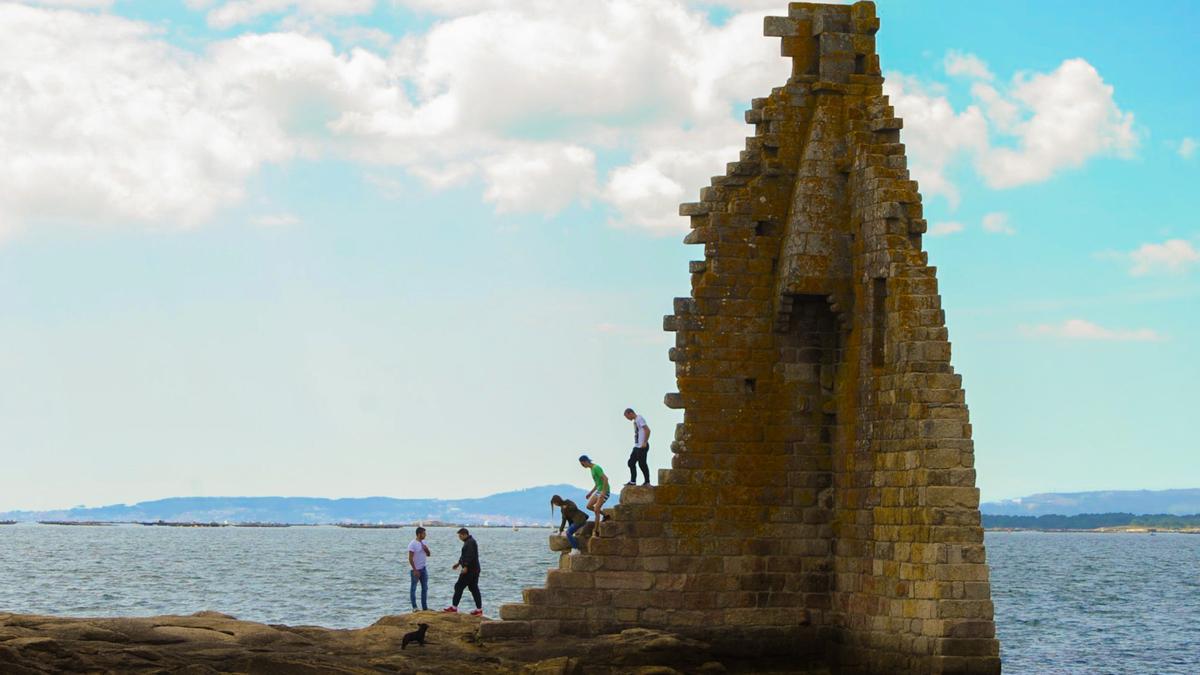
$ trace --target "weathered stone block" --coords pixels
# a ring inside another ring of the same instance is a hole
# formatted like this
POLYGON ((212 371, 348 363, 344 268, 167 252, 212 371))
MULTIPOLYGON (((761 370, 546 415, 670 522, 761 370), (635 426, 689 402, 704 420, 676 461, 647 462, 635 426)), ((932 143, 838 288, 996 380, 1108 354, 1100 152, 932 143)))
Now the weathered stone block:
POLYGON ((968 657, 983 656, 997 656, 999 650, 997 640, 984 638, 943 638, 936 641, 935 649, 941 654, 947 656, 964 656, 968 657))
POLYGON ((594 574, 595 587, 599 589, 616 589, 649 590, 654 584, 654 574, 644 572, 605 572, 601 571, 594 574))
POLYGON ((535 613, 533 610, 533 606, 525 604, 506 604, 501 606, 500 611, 500 616, 502 620, 509 621, 518 621, 531 619, 535 613))
POLYGON ((594 585, 593 573, 589 573, 572 570, 553 569, 547 572, 547 588, 556 590, 561 589, 591 589, 594 585))
POLYGON ((479 635, 481 639, 500 639, 527 638, 532 636, 531 624, 527 621, 485 621, 479 625, 479 635))
POLYGON ((934 507, 962 507, 976 509, 979 503, 979 488, 971 487, 931 486, 926 489, 926 505, 934 507))

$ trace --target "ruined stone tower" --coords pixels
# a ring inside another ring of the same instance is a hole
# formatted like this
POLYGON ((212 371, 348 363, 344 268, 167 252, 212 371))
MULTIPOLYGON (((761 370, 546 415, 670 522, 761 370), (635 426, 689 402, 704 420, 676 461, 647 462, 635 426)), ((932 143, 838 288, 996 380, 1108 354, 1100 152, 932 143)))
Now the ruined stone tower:
POLYGON ((679 392, 666 395, 666 405, 685 410, 676 432, 671 465, 654 488, 626 488, 601 538, 593 538, 585 555, 564 558, 542 589, 526 589, 523 603, 501 607, 503 621, 483 625, 484 637, 599 633, 635 626, 664 628, 746 653, 778 651, 843 672, 998 673, 1000 669, 973 464, 973 446, 960 375, 954 375, 935 273, 920 245, 926 227, 916 183, 909 178, 898 119, 883 92, 874 35, 879 25, 872 2, 847 6, 791 3, 787 17, 766 18, 765 34, 782 38, 782 53, 794 63, 788 83, 754 102, 745 119, 756 127, 739 159, 679 212, 692 220, 686 243, 704 246, 704 260, 691 262, 692 296, 677 299, 663 327, 677 336, 669 357, 676 365, 679 392))

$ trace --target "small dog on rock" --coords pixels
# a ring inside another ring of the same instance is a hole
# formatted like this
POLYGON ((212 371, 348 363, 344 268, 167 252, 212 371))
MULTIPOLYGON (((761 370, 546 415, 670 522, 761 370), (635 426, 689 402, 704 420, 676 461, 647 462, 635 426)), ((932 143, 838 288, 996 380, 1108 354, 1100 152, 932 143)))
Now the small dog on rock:
POLYGON ((428 628, 428 624, 420 623, 416 631, 410 632, 404 635, 402 642, 402 650, 411 642, 415 642, 423 646, 425 645, 425 640, 426 632, 428 628))

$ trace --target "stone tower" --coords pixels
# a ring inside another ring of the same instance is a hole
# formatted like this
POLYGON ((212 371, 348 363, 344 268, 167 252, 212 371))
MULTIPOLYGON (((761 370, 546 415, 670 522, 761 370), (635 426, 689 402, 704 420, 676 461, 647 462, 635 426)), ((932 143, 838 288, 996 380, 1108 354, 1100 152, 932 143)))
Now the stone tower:
POLYGON ((926 226, 916 182, 909 179, 899 120, 884 95, 874 35, 880 25, 872 2, 847 6, 790 3, 788 16, 766 18, 765 34, 782 38, 782 54, 794 64, 789 82, 753 104, 745 119, 756 127, 739 159, 679 212, 692 221, 685 243, 704 246, 704 260, 691 262, 692 296, 676 299, 663 327, 677 336, 669 357, 676 365, 678 392, 666 395, 667 406, 684 409, 684 422, 676 428, 672 464, 654 488, 625 488, 613 518, 583 556, 565 557, 542 589, 526 589, 523 603, 501 607, 503 621, 482 625, 484 637, 601 633, 634 626, 663 628, 745 653, 780 652, 843 672, 998 673, 1000 668, 973 463, 973 446, 961 378, 953 372, 935 273, 920 245, 926 226))

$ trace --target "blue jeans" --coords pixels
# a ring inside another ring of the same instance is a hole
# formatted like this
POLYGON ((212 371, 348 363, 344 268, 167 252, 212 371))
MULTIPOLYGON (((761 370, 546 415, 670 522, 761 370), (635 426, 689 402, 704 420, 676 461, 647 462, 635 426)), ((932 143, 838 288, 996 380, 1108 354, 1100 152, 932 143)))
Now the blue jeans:
POLYGON ((574 533, 586 525, 586 520, 585 523, 577 525, 573 523, 569 524, 566 534, 566 536, 572 548, 579 549, 580 545, 578 541, 574 536, 574 533))
POLYGON ((410 598, 411 606, 415 612, 417 608, 416 593, 416 588, 419 580, 421 587, 421 610, 428 610, 427 600, 428 584, 427 568, 420 568, 418 575, 413 575, 410 568, 410 598))

